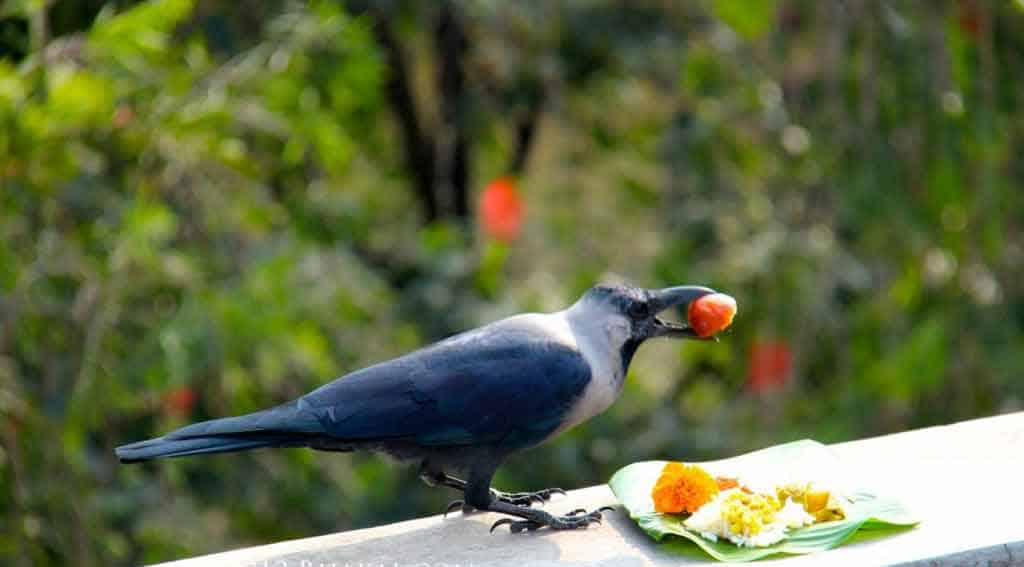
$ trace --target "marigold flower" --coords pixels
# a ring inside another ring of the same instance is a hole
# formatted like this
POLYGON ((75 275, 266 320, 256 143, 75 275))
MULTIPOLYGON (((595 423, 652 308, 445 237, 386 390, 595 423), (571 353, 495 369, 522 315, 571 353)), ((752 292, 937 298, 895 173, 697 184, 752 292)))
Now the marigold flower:
POLYGON ((726 477, 715 477, 715 480, 720 491, 724 491, 733 488, 739 488, 739 483, 736 478, 726 477))
POLYGON ((652 498, 654 502, 656 511, 660 513, 692 513, 708 502, 718 494, 719 490, 717 482, 710 474, 700 467, 695 465, 688 465, 678 462, 669 462, 665 466, 652 491, 652 498))

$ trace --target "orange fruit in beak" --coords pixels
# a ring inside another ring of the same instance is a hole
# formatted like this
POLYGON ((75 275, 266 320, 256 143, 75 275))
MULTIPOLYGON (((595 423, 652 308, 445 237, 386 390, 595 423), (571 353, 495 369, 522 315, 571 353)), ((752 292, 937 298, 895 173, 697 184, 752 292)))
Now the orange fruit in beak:
POLYGON ((709 337, 729 327, 737 311, 737 304, 734 298, 728 295, 720 293, 714 293, 698 298, 689 304, 687 316, 689 326, 701 337, 709 337))

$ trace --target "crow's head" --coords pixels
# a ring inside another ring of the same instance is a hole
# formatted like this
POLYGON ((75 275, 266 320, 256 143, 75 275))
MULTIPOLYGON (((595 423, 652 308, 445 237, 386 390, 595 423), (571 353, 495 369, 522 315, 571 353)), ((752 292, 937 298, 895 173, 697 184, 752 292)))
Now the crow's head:
POLYGON ((650 338, 661 337, 684 338, 692 339, 700 338, 689 326, 663 320, 658 317, 659 313, 673 307, 685 305, 701 297, 716 292, 710 288, 699 286, 678 286, 654 290, 640 288, 627 285, 599 285, 588 290, 581 300, 586 309, 598 324, 605 323, 629 330, 624 338, 640 341, 650 338))
POLYGON ((673 307, 685 305, 701 297, 716 292, 710 288, 699 286, 678 286, 661 289, 646 289, 625 285, 599 285, 588 290, 572 309, 574 321, 590 336, 600 337, 607 348, 618 350, 621 354, 623 366, 627 367, 636 350, 642 342, 649 338, 664 337, 688 339, 701 339, 694 330, 687 325, 666 321, 658 317, 659 313, 673 307))

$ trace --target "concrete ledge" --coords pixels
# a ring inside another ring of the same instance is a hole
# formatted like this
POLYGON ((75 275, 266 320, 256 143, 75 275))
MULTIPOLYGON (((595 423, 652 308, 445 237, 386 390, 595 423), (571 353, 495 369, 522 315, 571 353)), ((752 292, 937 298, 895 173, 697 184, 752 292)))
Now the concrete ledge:
MULTIPOLYGON (((862 484, 901 498, 922 520, 920 527, 878 539, 857 540, 829 552, 760 561, 756 565, 793 565, 937 567, 954 566, 1003 567, 1024 565, 1024 412, 835 445, 834 449, 862 484), (963 518, 972 522, 970 526, 960 526, 963 518)), ((248 566, 259 567, 486 567, 533 565, 626 566, 715 565, 713 561, 664 553, 621 512, 607 514, 605 524, 584 531, 511 534, 504 530, 489 535, 488 528, 500 516, 492 514, 451 515, 446 519, 437 516, 371 528, 227 552, 164 564, 176 567, 248 566)), ((546 509, 557 512, 617 504, 606 485, 576 490, 546 505, 546 509)))

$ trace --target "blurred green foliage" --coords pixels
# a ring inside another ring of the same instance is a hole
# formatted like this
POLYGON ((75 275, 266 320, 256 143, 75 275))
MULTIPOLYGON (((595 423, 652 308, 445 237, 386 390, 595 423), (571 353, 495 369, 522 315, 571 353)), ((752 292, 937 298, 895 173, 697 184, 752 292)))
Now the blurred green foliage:
POLYGON ((1017 276, 1024 261, 1024 170, 1018 160, 1024 128, 1024 9, 1020 2, 950 1, 919 3, 800 1, 640 3, 627 9, 616 2, 244 3, 155 0, 112 4, 8 1, 0 7, 0 493, 0 563, 11 564, 131 565, 436 513, 452 495, 420 486, 414 470, 394 467, 379 458, 282 450, 118 466, 112 448, 198 420, 247 412, 290 399, 338 375, 518 310, 559 310, 597 280, 622 277, 644 286, 705 282, 737 296, 741 309, 732 333, 713 344, 654 343, 637 356, 623 399, 603 416, 510 463, 498 475, 502 488, 578 487, 603 482, 613 469, 637 459, 713 457, 802 437, 836 441, 1019 409, 1024 398, 1024 290, 1017 276), (475 188, 510 171, 517 173, 527 212, 522 237, 509 244, 490 242, 458 205, 460 178, 475 188), (466 140, 469 175, 453 174, 432 215, 422 190, 423 172, 401 144, 413 140, 395 95, 403 80, 434 158, 466 140), (464 50, 430 44, 452 13, 464 30, 464 50), (431 83, 450 52, 458 55, 465 81, 431 83))

